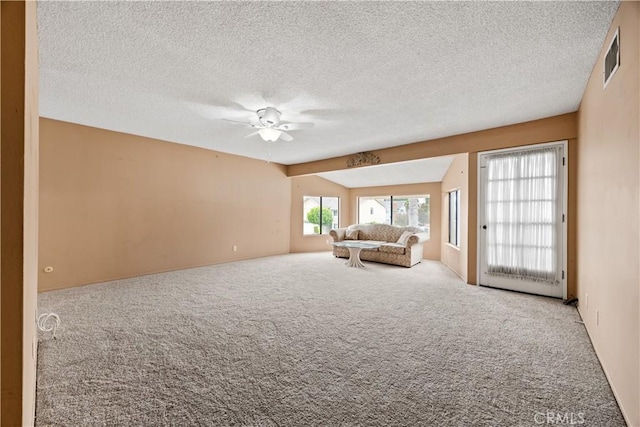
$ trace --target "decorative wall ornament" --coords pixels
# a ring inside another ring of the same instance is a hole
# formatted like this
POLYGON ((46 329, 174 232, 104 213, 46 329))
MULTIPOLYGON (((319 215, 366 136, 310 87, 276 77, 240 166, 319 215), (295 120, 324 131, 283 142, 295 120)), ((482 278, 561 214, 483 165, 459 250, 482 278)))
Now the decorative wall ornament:
POLYGON ((380 164, 380 158, 376 155, 371 152, 361 152, 351 156, 347 161, 346 164, 348 168, 355 167, 380 164))

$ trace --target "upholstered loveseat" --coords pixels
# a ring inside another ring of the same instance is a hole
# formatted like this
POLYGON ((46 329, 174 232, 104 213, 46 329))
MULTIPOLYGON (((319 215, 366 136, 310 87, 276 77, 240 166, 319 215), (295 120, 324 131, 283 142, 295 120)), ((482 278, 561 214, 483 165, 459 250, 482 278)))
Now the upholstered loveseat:
MULTIPOLYGON (((429 238, 429 234, 413 227, 400 227, 382 224, 365 225, 357 224, 348 227, 331 230, 330 234, 335 242, 347 240, 376 243, 380 244, 380 248, 372 249, 363 249, 360 253, 360 260, 371 261, 410 267, 422 261, 423 257, 423 245, 429 238)), ((334 246, 333 255, 337 257, 349 258, 349 252, 347 248, 334 246)))

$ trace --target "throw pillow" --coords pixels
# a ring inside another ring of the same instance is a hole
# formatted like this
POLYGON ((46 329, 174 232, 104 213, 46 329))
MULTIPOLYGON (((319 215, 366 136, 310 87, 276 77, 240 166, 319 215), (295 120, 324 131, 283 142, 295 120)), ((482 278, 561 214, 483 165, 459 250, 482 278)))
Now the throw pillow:
POLYGON ((355 229, 347 229, 346 232, 345 240, 358 240, 359 234, 359 230, 355 229))
POLYGON ((413 236, 413 233, 409 231, 404 231, 397 241, 397 245, 398 244, 405 246, 406 246, 409 239, 412 234, 413 236))

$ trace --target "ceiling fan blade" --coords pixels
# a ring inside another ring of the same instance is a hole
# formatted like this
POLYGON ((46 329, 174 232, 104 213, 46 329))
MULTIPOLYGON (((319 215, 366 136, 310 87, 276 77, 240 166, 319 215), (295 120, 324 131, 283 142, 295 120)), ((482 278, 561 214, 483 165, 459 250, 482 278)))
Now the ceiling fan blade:
POLYGON ((281 139, 285 141, 292 141, 294 138, 290 135, 283 131, 282 131, 280 136, 280 140, 281 139))
POLYGON ((299 112, 303 115, 322 116, 341 116, 348 110, 335 108, 334 109, 328 108, 323 109, 323 108, 317 109, 309 109, 299 112))
POLYGON ((306 129, 313 128, 315 123, 309 122, 291 123, 285 122, 281 122, 276 128, 280 130, 287 130, 285 131, 293 130, 306 129))
POLYGON ((259 131, 254 131, 256 132, 253 132, 245 136, 244 138, 249 138, 256 135, 259 135, 259 131))
POLYGON ((250 110, 238 103, 234 102, 226 102, 223 104, 218 104, 211 102, 201 102, 185 101, 186 105, 192 110, 202 117, 214 120, 217 120, 223 117, 227 117, 241 119, 246 117, 248 120, 251 116, 248 113, 255 113, 255 111, 250 110))
POLYGON ((227 105, 231 106, 230 107, 235 109, 241 111, 247 112, 254 113, 254 111, 237 102, 233 101, 227 101, 227 105))
POLYGON ((239 102, 236 100, 224 98, 219 98, 208 95, 203 93, 198 94, 193 96, 189 96, 188 100, 192 103, 199 105, 210 106, 208 107, 216 108, 221 110, 247 112, 252 113, 256 111, 247 106, 243 102, 239 102))
POLYGON ((223 120, 236 124, 248 126, 252 127, 256 127, 252 123, 239 121, 230 119, 223 118, 222 120, 223 120))

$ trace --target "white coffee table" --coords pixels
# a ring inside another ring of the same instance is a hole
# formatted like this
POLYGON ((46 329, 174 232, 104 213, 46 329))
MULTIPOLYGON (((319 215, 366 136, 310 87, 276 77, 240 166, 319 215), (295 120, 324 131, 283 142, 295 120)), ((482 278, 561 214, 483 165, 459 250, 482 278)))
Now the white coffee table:
POLYGON ((338 242, 333 242, 332 244, 337 247, 344 247, 349 250, 350 256, 348 260, 345 264, 349 267, 356 267, 361 268, 365 266, 360 259, 360 253, 362 249, 375 249, 380 247, 380 244, 359 242, 351 241, 340 241, 338 242))

